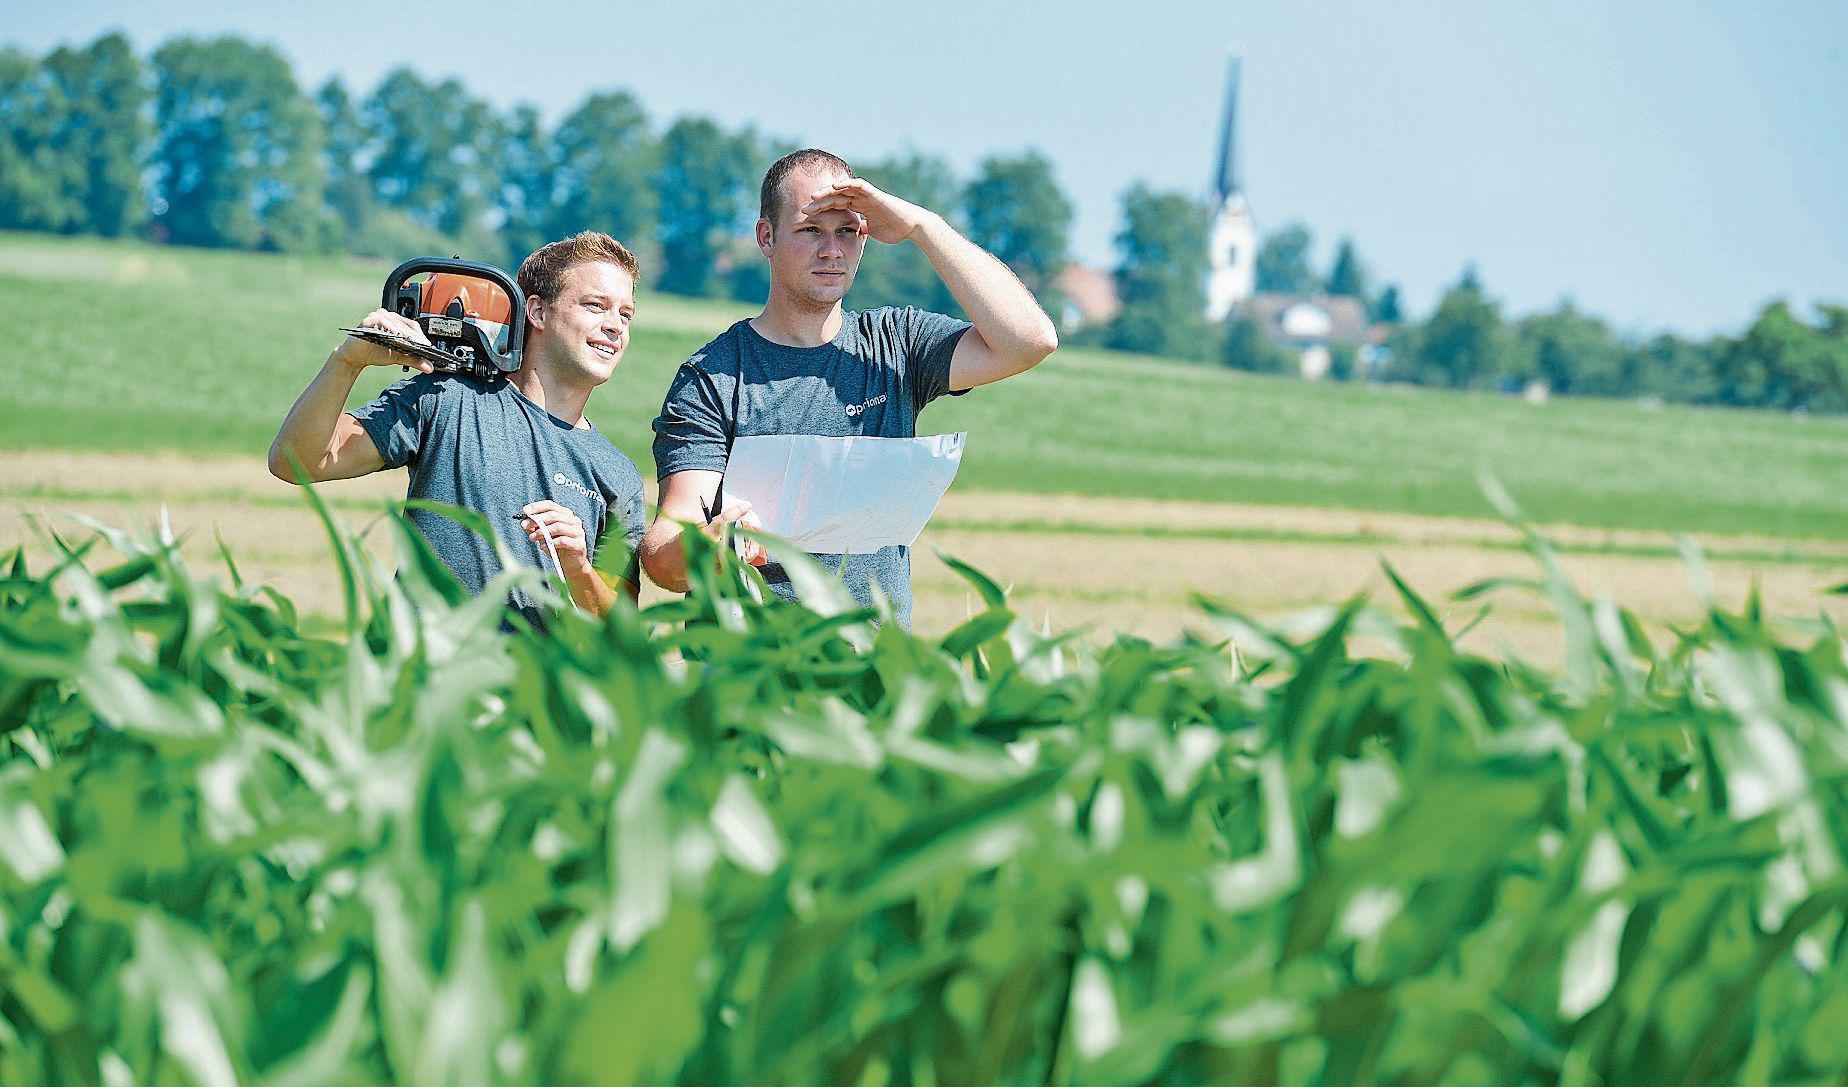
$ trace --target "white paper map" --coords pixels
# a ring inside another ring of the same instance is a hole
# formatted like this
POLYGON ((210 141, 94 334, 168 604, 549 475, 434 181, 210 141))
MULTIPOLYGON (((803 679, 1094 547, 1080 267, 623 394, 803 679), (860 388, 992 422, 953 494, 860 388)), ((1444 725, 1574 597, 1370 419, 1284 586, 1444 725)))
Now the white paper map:
POLYGON ((966 438, 965 432, 912 438, 861 436, 764 435, 739 437, 734 443, 723 482, 722 505, 746 500, 766 531, 785 538, 814 554, 869 554, 884 546, 910 546, 925 526, 956 474, 966 438))

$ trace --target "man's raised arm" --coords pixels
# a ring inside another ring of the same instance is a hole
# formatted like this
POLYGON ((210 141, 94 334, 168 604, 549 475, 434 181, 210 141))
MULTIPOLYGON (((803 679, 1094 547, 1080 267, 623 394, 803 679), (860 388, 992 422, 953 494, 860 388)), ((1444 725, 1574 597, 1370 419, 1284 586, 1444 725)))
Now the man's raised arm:
POLYGON ((1032 295, 1005 264, 959 234, 941 215, 887 194, 860 178, 847 178, 818 193, 801 211, 810 215, 833 209, 849 210, 863 217, 865 232, 878 242, 895 243, 909 239, 919 246, 974 325, 959 341, 951 362, 950 390, 961 391, 1006 378, 1032 368, 1053 352, 1058 344, 1056 327, 1032 295))
MULTIPOLYGON (((267 465, 274 476, 287 482, 299 482, 290 458, 299 461, 310 482, 357 477, 377 471, 385 465, 376 444, 359 422, 343 410, 359 374, 368 366, 400 365, 431 373, 434 367, 427 361, 349 336, 336 348, 290 410, 270 448, 267 465)), ((421 340, 425 338, 416 323, 382 309, 370 314, 361 324, 421 340)))

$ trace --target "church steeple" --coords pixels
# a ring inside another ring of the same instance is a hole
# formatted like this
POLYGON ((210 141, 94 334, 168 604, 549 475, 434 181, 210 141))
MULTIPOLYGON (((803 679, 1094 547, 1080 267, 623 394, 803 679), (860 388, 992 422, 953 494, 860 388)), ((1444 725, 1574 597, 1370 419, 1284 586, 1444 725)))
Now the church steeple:
POLYGON ((1237 104, 1242 56, 1239 49, 1235 44, 1229 54, 1218 156, 1216 160, 1217 169, 1213 183, 1212 197, 1215 205, 1223 205, 1227 197, 1242 191, 1238 165, 1236 130, 1237 104))
POLYGON ((1239 167, 1237 137, 1237 106, 1243 54, 1236 44, 1230 49, 1219 150, 1211 192, 1214 214, 1209 233, 1209 267, 1206 317, 1215 322, 1224 320, 1239 303, 1251 297, 1255 288, 1256 231, 1243 189, 1239 167))

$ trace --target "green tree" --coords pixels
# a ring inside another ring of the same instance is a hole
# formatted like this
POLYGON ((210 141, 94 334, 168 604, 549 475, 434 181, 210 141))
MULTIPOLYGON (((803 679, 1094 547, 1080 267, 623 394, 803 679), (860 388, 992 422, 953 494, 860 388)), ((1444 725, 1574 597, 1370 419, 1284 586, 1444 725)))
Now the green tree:
POLYGON ((1350 238, 1343 237, 1339 244, 1334 262, 1324 288, 1330 296, 1351 297, 1366 305, 1369 295, 1366 271, 1350 238))
POLYGON ((66 225, 68 229, 114 237, 132 234, 147 220, 148 206, 142 183, 142 160, 150 135, 145 109, 150 97, 145 68, 122 33, 111 33, 80 49, 60 47, 47 56, 44 68, 62 92, 68 106, 52 137, 59 154, 70 163, 79 215, 66 225))
POLYGON ((1768 304, 1740 338, 1726 341, 1716 357, 1717 397, 1722 403, 1788 409, 1837 411, 1848 409, 1848 311, 1838 306, 1821 306, 1821 326, 1812 329, 1795 315, 1784 300, 1768 304))
POLYGON ((182 244, 298 251, 325 247, 331 240, 324 200, 318 117, 281 56, 272 49, 227 37, 209 41, 174 39, 155 51, 157 144, 154 154, 156 223, 169 240, 182 244))
POLYGON ((663 265, 657 284, 661 290, 687 295, 710 296, 724 293, 725 284, 718 275, 718 256, 742 231, 742 220, 748 206, 755 211, 753 183, 758 179, 754 133, 728 134, 707 117, 682 117, 667 129, 660 142, 660 167, 655 180, 659 211, 659 236, 663 265))
POLYGON ((995 156, 984 160, 963 193, 963 206, 970 239, 1008 265, 1051 315, 1063 312, 1063 301, 1057 290, 1057 279, 1068 261, 1068 239, 1073 217, 1072 205, 1057 185, 1050 162, 1034 150, 1018 156, 995 156))
MULTIPOLYGON (((911 306, 960 316, 961 309, 921 249, 910 243, 886 245, 870 241, 846 303, 858 311, 883 306, 911 306)), ((955 215, 958 185, 950 165, 941 158, 910 152, 871 164, 858 172, 872 184, 891 194, 946 216, 955 215)))
POLYGON ((1396 325, 1404 321, 1399 290, 1396 285, 1388 285, 1370 308, 1370 317, 1374 322, 1392 325, 1396 325))
POLYGON ((1123 196, 1123 228, 1115 240, 1122 258, 1115 274, 1122 308, 1111 322, 1104 342, 1115 349, 1201 360, 1211 354, 1210 334, 1203 313, 1205 305, 1204 284, 1208 263, 1205 245, 1209 220, 1208 208, 1181 194, 1155 192, 1139 182, 1123 196))
POLYGON ((1808 331, 1781 299, 1765 307, 1743 335, 1727 342, 1716 360, 1717 396, 1721 403, 1737 406, 1764 406, 1789 407, 1785 375, 1796 365, 1795 358, 1802 350, 1808 331))
POLYGON ((1302 223, 1292 223, 1263 239, 1255 259, 1255 290, 1265 293, 1305 294, 1315 291, 1319 281, 1310 264, 1311 232, 1302 223))
POLYGON ((487 168, 494 181, 492 188, 494 209, 500 220, 500 236, 507 263, 515 268, 531 252, 550 240, 555 218, 556 169, 554 148, 536 109, 523 105, 516 106, 500 126, 503 135, 487 168))
POLYGON ((1623 391, 1625 349, 1602 320, 1580 313, 1568 299, 1550 313, 1530 315, 1516 323, 1505 372, 1521 380, 1542 380, 1552 391, 1584 395, 1614 395, 1623 391))
POLYGON ((402 210, 415 221, 455 240, 460 246, 486 254, 495 247, 482 222, 500 183, 493 173, 503 129, 490 107, 453 79, 431 84, 406 67, 390 71, 361 109, 362 121, 377 143, 368 172, 380 204, 402 210))
POLYGON ((315 102, 324 135, 322 165, 326 180, 326 201, 330 210, 341 225, 343 244, 350 246, 363 236, 377 209, 371 182, 364 167, 370 141, 349 93, 338 77, 329 79, 316 93, 315 102))
POLYGON ((0 49, 0 228, 63 230, 82 220, 83 210, 78 201, 79 175, 76 162, 62 153, 53 138, 70 110, 63 90, 47 73, 38 59, 18 49, 0 49))
POLYGON ((1241 308, 1233 312, 1226 325, 1226 332, 1221 347, 1221 360, 1229 367, 1250 372, 1293 375, 1301 372, 1299 355, 1290 348, 1271 339, 1257 315, 1247 309, 1241 308))
POLYGON ((316 93, 315 102, 325 136, 322 160, 327 181, 326 202, 340 238, 340 248, 357 255, 375 257, 395 262, 417 255, 454 253, 462 248, 454 239, 414 218, 402 208, 385 207, 378 201, 368 167, 377 152, 375 135, 368 130, 354 101, 338 79, 331 79, 316 93))
POLYGON ((1813 405, 1819 409, 1839 412, 1848 411, 1848 307, 1820 303, 1817 307, 1821 320, 1814 339, 1814 365, 1819 384, 1827 393, 1813 405))
POLYGON ((748 183, 741 195, 741 211, 735 224, 731 227, 719 264, 723 273, 721 286, 726 296, 734 300, 759 303, 766 299, 770 290, 769 267, 755 243, 755 223, 759 215, 761 179, 775 160, 798 149, 801 145, 784 140, 762 136, 748 127, 736 136, 740 156, 747 166, 742 173, 748 183))
POLYGON ((1462 388, 1479 387, 1502 370, 1507 339, 1497 303, 1487 297, 1473 267, 1467 268, 1458 283, 1448 290, 1427 322, 1400 339, 1394 353, 1394 371, 1420 383, 1462 388))
POLYGON ((1639 345, 1626 348, 1623 366, 1622 390, 1632 395, 1657 397, 1664 400, 1691 403, 1708 403, 1716 398, 1716 352, 1713 345, 1688 341, 1664 332, 1639 345))
POLYGON ((1329 359, 1328 378, 1337 381, 1347 381, 1354 380, 1360 367, 1360 349, 1356 344, 1335 341, 1328 344, 1329 359))
MULTIPOLYGON (((657 227, 659 195, 652 181, 658 165, 658 150, 647 115, 638 101, 626 91, 593 94, 561 121, 554 135, 556 201, 548 233, 555 239, 587 228, 605 231, 635 249, 650 241, 657 227)), ((658 271, 643 265, 646 272, 658 271)))

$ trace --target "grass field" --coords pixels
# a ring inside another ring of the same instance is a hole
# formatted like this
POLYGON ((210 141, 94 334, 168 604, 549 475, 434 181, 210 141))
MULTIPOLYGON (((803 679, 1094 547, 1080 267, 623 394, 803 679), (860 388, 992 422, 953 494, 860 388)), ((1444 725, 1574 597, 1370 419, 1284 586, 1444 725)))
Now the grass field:
MULTIPOLYGON (((1848 597, 1819 602, 1817 590, 1848 579, 1848 506, 1838 486, 1848 464, 1848 426, 1837 420, 1569 400, 1534 406, 1514 399, 1405 389, 1315 385, 1106 353, 1063 350, 1032 374, 929 409, 927 430, 969 429, 972 436, 962 474, 925 538, 1011 584, 1022 612, 1057 628, 1085 625, 1169 638, 1198 620, 1189 598, 1201 591, 1263 616, 1285 615, 1384 587, 1383 558, 1434 597, 1482 578, 1531 574, 1510 530, 1491 521, 1476 478, 1486 467, 1565 543, 1572 575, 1659 623, 1687 623, 1701 611, 1673 534, 1694 534, 1710 554, 1715 591, 1736 602, 1756 583, 1774 615, 1814 615, 1821 606, 1848 622, 1848 597)), ((211 563, 221 533, 255 577, 274 582, 314 612, 332 613, 339 599, 326 544, 296 491, 269 478, 261 457, 282 415, 346 324, 374 303, 384 266, 0 233, 0 292, 30 317, 13 331, 0 410, 0 546, 36 538, 24 519, 82 514, 115 524, 147 525, 164 506, 198 562, 211 563)), ((593 399, 591 417, 652 476, 648 428, 673 367, 748 307, 654 295, 642 298, 634 343, 617 378, 593 399)), ((1506 597, 1469 643, 1549 659, 1558 653, 1558 630, 1540 602, 1506 597)), ((965 584, 921 547, 915 572, 919 629, 948 630, 970 607, 965 584)), ((357 526, 404 492, 400 473, 326 487, 325 494, 357 526)), ((355 401, 400 374, 374 371, 355 401)))
MULTIPOLYGON (((1848 460, 1848 423, 1752 412, 1643 407, 1630 402, 1556 401, 1539 407, 1506 397, 1304 383, 1097 352, 1062 350, 1032 375, 929 409, 922 422, 930 430, 967 429, 973 434, 959 487, 1017 492, 1392 511, 1444 516, 1487 516, 1477 476, 1489 470, 1541 521, 1618 528, 1848 539, 1848 505, 1839 488, 1848 460)), ((10 336, 7 397, 0 404, 0 439, 6 447, 259 454, 282 415, 346 324, 373 305, 385 267, 356 261, 197 251, 0 232, 0 296, 24 319, 10 336)), ((650 474, 649 425, 674 366, 748 307, 653 295, 641 299, 633 347, 616 379, 592 401, 593 419, 650 474)), ((362 396, 398 374, 378 372, 362 396)))

